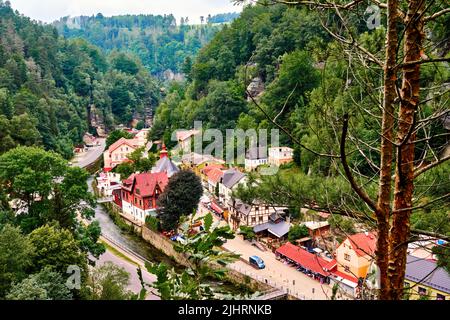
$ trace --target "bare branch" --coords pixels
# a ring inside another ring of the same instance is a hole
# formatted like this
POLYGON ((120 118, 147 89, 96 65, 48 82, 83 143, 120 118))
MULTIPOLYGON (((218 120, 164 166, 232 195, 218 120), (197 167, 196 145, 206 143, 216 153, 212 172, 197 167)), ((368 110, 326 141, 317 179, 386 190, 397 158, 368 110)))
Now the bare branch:
POLYGON ((433 14, 429 16, 426 16, 424 19, 425 22, 431 21, 445 14, 450 13, 450 8, 446 8, 433 14))
POLYGON ((411 211, 415 210, 422 209, 431 205, 435 203, 436 202, 444 200, 450 197, 450 193, 448 193, 440 197, 436 198, 429 202, 423 205, 418 206, 414 207, 402 208, 403 209, 394 210, 393 213, 408 211, 412 210, 411 211))
POLYGON ((340 150, 341 160, 344 170, 345 174, 351 185, 353 189, 358 195, 369 207, 375 211, 378 211, 378 207, 374 201, 369 197, 367 193, 358 186, 355 180, 348 165, 345 150, 346 140, 348 128, 349 118, 349 114, 344 114, 342 133, 340 145, 340 150))
POLYGON ((437 166, 450 159, 450 154, 446 156, 445 156, 440 159, 429 164, 421 168, 416 169, 414 175, 414 179, 415 179, 422 174, 427 171, 437 166))
POLYGON ((398 65, 397 67, 400 68, 408 67, 416 65, 420 65, 426 63, 446 62, 450 62, 450 58, 438 58, 434 59, 427 59, 412 61, 405 62, 398 65))

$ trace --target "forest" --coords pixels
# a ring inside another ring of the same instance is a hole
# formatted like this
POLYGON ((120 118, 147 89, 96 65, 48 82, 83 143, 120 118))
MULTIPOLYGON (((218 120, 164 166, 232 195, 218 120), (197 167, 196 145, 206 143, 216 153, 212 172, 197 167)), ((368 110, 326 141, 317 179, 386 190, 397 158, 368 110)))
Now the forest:
MULTIPOLYGON (((245 7, 239 18, 223 28, 208 45, 203 48, 187 72, 188 83, 173 85, 157 110, 152 134, 153 138, 162 138, 167 142, 171 140, 170 133, 176 130, 192 128, 195 121, 203 121, 203 129, 216 128, 224 132, 230 128, 253 129, 276 128, 281 131, 281 144, 293 147, 295 164, 287 166, 272 176, 263 176, 255 172, 247 187, 241 187, 235 196, 249 203, 260 201, 276 206, 288 206, 296 216, 305 207, 345 216, 365 223, 370 228, 379 228, 380 218, 369 214, 377 206, 367 207, 368 199, 380 199, 378 186, 382 163, 379 145, 384 137, 379 133, 382 117, 384 70, 372 62, 383 58, 387 28, 383 25, 368 31, 363 10, 356 8, 349 11, 344 21, 336 12, 313 10, 300 4, 289 6, 269 0, 269 6, 258 5, 245 7), (345 40, 338 32, 350 34, 350 40, 345 40), (341 141, 343 129, 349 136, 341 141), (342 162, 352 164, 343 169, 342 162), (343 125, 350 116, 352 121, 343 125), (321 24, 327 22, 328 30, 321 24), (351 47, 356 42, 359 47, 351 47)), ((402 225, 411 224, 412 233, 420 231, 449 237, 448 194, 450 165, 448 161, 448 118, 450 71, 448 65, 449 49, 448 45, 449 31, 450 15, 441 15, 428 24, 425 42, 426 54, 435 59, 437 63, 421 65, 420 88, 421 109, 418 113, 418 129, 415 133, 414 163, 426 168, 417 174, 411 197, 415 209, 402 225)), ((442 265, 449 269, 448 259, 444 253, 442 265)), ((436 10, 443 9, 443 4, 436 3, 436 10)), ((393 169, 385 172, 395 177, 393 169)), ((392 161, 399 161, 393 156, 392 161)))
POLYGON ((94 104, 107 129, 119 123, 128 124, 136 113, 140 113, 146 107, 156 106, 160 98, 160 87, 157 80, 151 77, 138 58, 129 53, 120 53, 116 51, 106 54, 97 47, 82 39, 66 39, 60 36, 55 27, 48 25, 41 25, 15 12, 7 4, 0 2, 0 106, 0 154, 18 145, 41 146, 48 150, 54 150, 69 160, 73 155, 73 145, 80 143, 85 132, 89 131, 88 115, 90 106, 94 104))
POLYGON ((188 58, 194 58, 203 46, 208 43, 221 28, 220 24, 230 22, 239 15, 235 13, 201 17, 201 25, 190 24, 189 17, 182 17, 178 23, 173 15, 128 15, 109 17, 104 17, 101 13, 96 16, 66 17, 54 23, 60 33, 67 38, 83 38, 107 52, 116 49, 122 51, 130 51, 140 58, 146 68, 153 74, 161 77, 165 71, 170 70, 175 73, 182 73, 184 61, 188 58))

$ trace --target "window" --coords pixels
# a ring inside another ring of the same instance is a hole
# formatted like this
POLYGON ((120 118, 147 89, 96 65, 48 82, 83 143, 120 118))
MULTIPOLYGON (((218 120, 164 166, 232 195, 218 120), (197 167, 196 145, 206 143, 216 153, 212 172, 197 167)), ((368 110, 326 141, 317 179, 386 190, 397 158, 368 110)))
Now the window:
POLYGON ((259 222, 263 222, 263 217, 259 217, 259 222))
POLYGON ((252 217, 252 223, 255 223, 256 222, 256 218, 254 217, 252 217))
POLYGON ((351 260, 351 256, 348 254, 344 254, 344 258, 345 260, 350 261, 351 260))
POLYGON ((422 287, 418 287, 418 291, 419 295, 425 295, 427 294, 427 290, 426 289, 422 287))
POLYGON ((437 292, 436 299, 437 300, 445 300, 445 296, 438 293, 437 292))
POLYGON ((349 266, 345 266, 344 268, 345 272, 350 272, 350 270, 349 266))

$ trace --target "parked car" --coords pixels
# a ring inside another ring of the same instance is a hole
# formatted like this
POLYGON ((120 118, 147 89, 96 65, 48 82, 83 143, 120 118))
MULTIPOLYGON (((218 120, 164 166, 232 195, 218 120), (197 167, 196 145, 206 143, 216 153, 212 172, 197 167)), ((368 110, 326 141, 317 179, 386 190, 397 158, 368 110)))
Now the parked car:
POLYGON ((253 266, 259 269, 264 269, 265 267, 264 261, 259 257, 257 256, 253 256, 249 257, 249 263, 253 266))

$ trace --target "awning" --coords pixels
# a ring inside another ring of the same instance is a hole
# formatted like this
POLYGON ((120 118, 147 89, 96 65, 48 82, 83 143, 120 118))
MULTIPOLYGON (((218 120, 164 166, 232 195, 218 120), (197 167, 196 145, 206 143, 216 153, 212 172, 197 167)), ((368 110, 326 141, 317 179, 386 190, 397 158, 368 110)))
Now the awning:
POLYGON ((276 250, 276 253, 284 256, 290 259, 303 267, 321 275, 326 277, 330 274, 324 270, 324 267, 327 263, 327 261, 296 246, 288 242, 276 250))
POLYGON ((221 214, 225 211, 224 210, 218 206, 218 205, 213 202, 211 204, 211 208, 218 213, 221 214))

